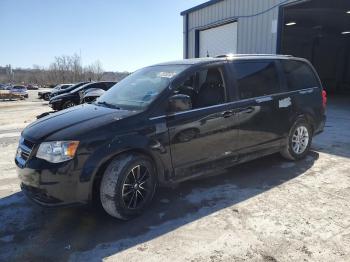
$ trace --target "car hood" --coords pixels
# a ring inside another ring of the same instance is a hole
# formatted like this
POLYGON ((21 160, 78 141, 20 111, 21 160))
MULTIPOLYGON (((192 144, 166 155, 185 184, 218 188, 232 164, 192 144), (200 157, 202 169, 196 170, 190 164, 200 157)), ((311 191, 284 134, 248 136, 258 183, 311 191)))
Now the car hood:
POLYGON ((61 90, 53 90, 51 93, 51 95, 57 96, 63 94, 68 93, 73 90, 68 91, 65 89, 61 90))
POLYGON ((65 98, 70 97, 75 95, 71 93, 66 93, 58 95, 57 95, 53 97, 50 99, 50 103, 53 101, 60 99, 61 99, 65 98))
MULTIPOLYGON (((105 125, 115 121, 117 121, 138 113, 138 111, 121 110, 90 104, 85 104, 51 114, 36 121, 29 125, 23 130, 22 134, 25 138, 34 142, 41 141, 54 134, 63 130, 68 131, 67 129, 71 129, 79 130, 80 133, 85 131, 82 129, 90 130, 93 128, 97 128, 101 125, 105 125)), ((72 139, 75 135, 74 132, 69 133, 72 139)))

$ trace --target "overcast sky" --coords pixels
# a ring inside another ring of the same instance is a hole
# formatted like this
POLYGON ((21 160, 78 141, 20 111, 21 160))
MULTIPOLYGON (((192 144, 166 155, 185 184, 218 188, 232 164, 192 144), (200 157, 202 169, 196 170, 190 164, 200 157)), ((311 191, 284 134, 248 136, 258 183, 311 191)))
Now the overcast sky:
POLYGON ((182 59, 183 50, 183 35, 182 18, 179 12, 206 1, 204 0, 71 0, 48 0, 44 1, 38 0, 0 0, 0 65, 10 64, 14 67, 32 67, 33 65, 48 66, 55 56, 77 54, 81 53, 83 65, 99 60, 102 64, 103 68, 108 71, 132 71, 141 67, 160 62, 178 59, 182 59))

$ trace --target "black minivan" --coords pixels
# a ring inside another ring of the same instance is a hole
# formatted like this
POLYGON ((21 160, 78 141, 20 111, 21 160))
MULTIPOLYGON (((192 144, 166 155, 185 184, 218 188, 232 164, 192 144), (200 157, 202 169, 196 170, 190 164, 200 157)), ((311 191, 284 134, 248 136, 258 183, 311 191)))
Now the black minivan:
POLYGON ((128 219, 139 214, 148 207, 158 186, 165 186, 222 169, 266 155, 279 152, 289 160, 299 160, 308 153, 313 136, 323 131, 325 120, 326 95, 316 72, 309 62, 304 59, 287 56, 265 55, 237 55, 214 58, 194 59, 155 65, 138 70, 117 84, 91 104, 84 104, 61 111, 40 119, 26 127, 22 133, 15 160, 23 192, 36 202, 45 206, 55 206, 90 203, 97 199, 109 215, 122 219, 128 219))

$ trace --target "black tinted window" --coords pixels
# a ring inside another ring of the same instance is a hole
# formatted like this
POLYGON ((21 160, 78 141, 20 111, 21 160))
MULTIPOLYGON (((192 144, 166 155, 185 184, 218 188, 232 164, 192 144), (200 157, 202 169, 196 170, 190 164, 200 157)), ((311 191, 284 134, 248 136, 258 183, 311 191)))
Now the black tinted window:
POLYGON ((93 88, 97 88, 105 90, 107 90, 106 87, 105 83, 101 82, 102 83, 96 83, 93 87, 93 88))
POLYGON ((224 83, 221 72, 219 68, 209 68, 211 69, 202 70, 192 75, 189 75, 187 79, 177 87, 175 93, 180 94, 184 94, 190 96, 192 103, 193 108, 201 108, 221 104, 226 101, 226 93, 224 83))
POLYGON ((89 84, 83 87, 84 91, 85 90, 92 88, 100 88, 102 89, 104 87, 102 83, 92 83, 94 84, 89 84))
POLYGON ((262 96, 280 92, 279 91, 279 83, 278 76, 275 65, 273 61, 268 61, 264 62, 237 62, 233 64, 234 69, 236 73, 239 95, 240 99, 245 99, 249 98, 262 96))
POLYGON ((312 69, 306 63, 298 61, 288 60, 286 61, 281 61, 285 75, 288 87, 288 89, 292 91, 314 87, 318 87, 319 85, 318 81, 312 69))
POLYGON ((106 82, 105 84, 106 88, 105 86, 106 90, 107 90, 112 87, 112 86, 116 84, 115 82, 106 82))

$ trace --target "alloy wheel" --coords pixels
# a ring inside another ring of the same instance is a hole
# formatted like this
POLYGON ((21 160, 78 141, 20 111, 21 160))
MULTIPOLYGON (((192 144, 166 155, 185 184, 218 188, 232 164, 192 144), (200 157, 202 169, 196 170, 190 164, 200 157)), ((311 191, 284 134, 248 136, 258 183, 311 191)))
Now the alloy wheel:
POLYGON ((125 178, 122 190, 122 196, 125 206, 130 209, 135 209, 141 206, 147 197, 149 192, 151 192, 152 188, 152 184, 150 180, 150 175, 149 171, 144 165, 138 165, 134 167, 130 171, 125 178))
POLYGON ((72 102, 68 102, 70 103, 67 103, 65 108, 69 108, 74 106, 76 105, 72 102))
POLYGON ((302 154, 306 149, 308 146, 309 140, 309 136, 307 128, 304 126, 300 126, 296 128, 292 138, 292 148, 295 154, 302 154))

